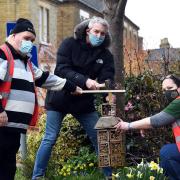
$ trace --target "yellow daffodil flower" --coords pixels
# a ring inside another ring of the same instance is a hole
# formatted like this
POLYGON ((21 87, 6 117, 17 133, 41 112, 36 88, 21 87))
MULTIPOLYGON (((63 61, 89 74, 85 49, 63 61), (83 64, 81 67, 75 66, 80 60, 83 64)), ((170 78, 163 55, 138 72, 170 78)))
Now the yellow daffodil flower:
POLYGON ((159 165, 153 161, 151 161, 149 165, 150 169, 153 170, 158 170, 159 169, 159 165))
POLYGON ((150 176, 149 180, 155 180, 155 177, 154 176, 150 176))

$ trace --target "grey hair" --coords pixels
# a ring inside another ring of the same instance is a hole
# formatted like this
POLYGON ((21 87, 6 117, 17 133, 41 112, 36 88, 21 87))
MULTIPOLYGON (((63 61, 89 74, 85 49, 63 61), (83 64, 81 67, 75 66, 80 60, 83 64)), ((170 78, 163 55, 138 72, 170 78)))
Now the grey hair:
POLYGON ((103 18, 94 16, 94 17, 91 18, 88 25, 88 28, 92 28, 95 23, 99 23, 106 27, 108 32, 109 28, 109 26, 108 22, 104 19, 103 18))

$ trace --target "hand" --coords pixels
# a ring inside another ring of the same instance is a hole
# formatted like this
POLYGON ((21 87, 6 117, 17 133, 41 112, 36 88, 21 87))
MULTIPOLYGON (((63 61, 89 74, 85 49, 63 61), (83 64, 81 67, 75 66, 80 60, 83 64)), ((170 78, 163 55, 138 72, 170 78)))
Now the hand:
POLYGON ((145 137, 145 130, 143 129, 140 130, 141 137, 145 137))
POLYGON ((98 85, 99 87, 99 83, 94 80, 90 79, 87 79, 86 83, 86 87, 91 90, 95 90, 99 88, 98 85))
POLYGON ((111 100, 109 99, 109 95, 108 96, 106 96, 106 98, 105 98, 107 102, 114 103, 116 102, 116 95, 112 94, 112 96, 111 96, 111 100), (110 101, 111 101, 111 102, 110 101))
POLYGON ((70 94, 74 95, 78 95, 82 94, 82 89, 80 87, 76 86, 76 90, 70 94))
POLYGON ((124 122, 124 121, 120 119, 120 122, 114 126, 116 129, 116 131, 125 130, 129 130, 129 123, 128 122, 124 122))
POLYGON ((7 115, 5 111, 4 110, 1 114, 0 112, 0 127, 3 126, 4 126, 8 123, 8 119, 7 115))

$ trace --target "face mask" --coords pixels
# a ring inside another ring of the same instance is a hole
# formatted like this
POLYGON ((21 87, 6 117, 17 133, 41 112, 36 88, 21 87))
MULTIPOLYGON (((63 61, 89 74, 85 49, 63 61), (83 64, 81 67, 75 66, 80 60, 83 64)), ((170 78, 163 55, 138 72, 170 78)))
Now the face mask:
POLYGON ((22 54, 26 54, 26 55, 31 52, 33 45, 34 44, 30 41, 22 40, 21 44, 20 49, 19 49, 22 54))
POLYGON ((99 46, 104 42, 105 36, 98 37, 93 34, 89 33, 89 40, 92 46, 99 46))
POLYGON ((165 92, 165 96, 168 101, 171 102, 175 99, 176 99, 177 96, 179 96, 179 94, 177 90, 178 89, 174 90, 166 90, 165 92))

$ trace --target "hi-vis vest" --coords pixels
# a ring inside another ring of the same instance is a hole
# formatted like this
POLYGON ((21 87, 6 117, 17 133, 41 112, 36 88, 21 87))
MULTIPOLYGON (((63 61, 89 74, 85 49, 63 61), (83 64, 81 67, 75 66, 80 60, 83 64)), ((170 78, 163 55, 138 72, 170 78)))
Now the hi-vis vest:
MULTIPOLYGON (((14 59, 10 49, 9 48, 6 44, 3 44, 0 48, 5 54, 8 62, 7 71, 5 78, 5 79, 0 85, 0 93, 2 97, 2 105, 5 110, 5 108, 7 103, 11 88, 11 82, 13 77, 14 67, 14 59)), ((38 115, 38 106, 37 99, 36 88, 35 91, 35 105, 33 115, 32 114, 32 119, 29 125, 31 126, 35 126, 37 121, 38 115)), ((30 68, 34 79, 34 74, 32 69, 32 65, 30 61, 31 60, 28 60, 28 64, 30 68)))
MULTIPOLYGON (((172 126, 172 128, 175 139, 179 152, 180 152, 180 128, 176 122, 174 122, 172 126)), ((180 99, 180 96, 179 96, 175 99, 180 99)))

